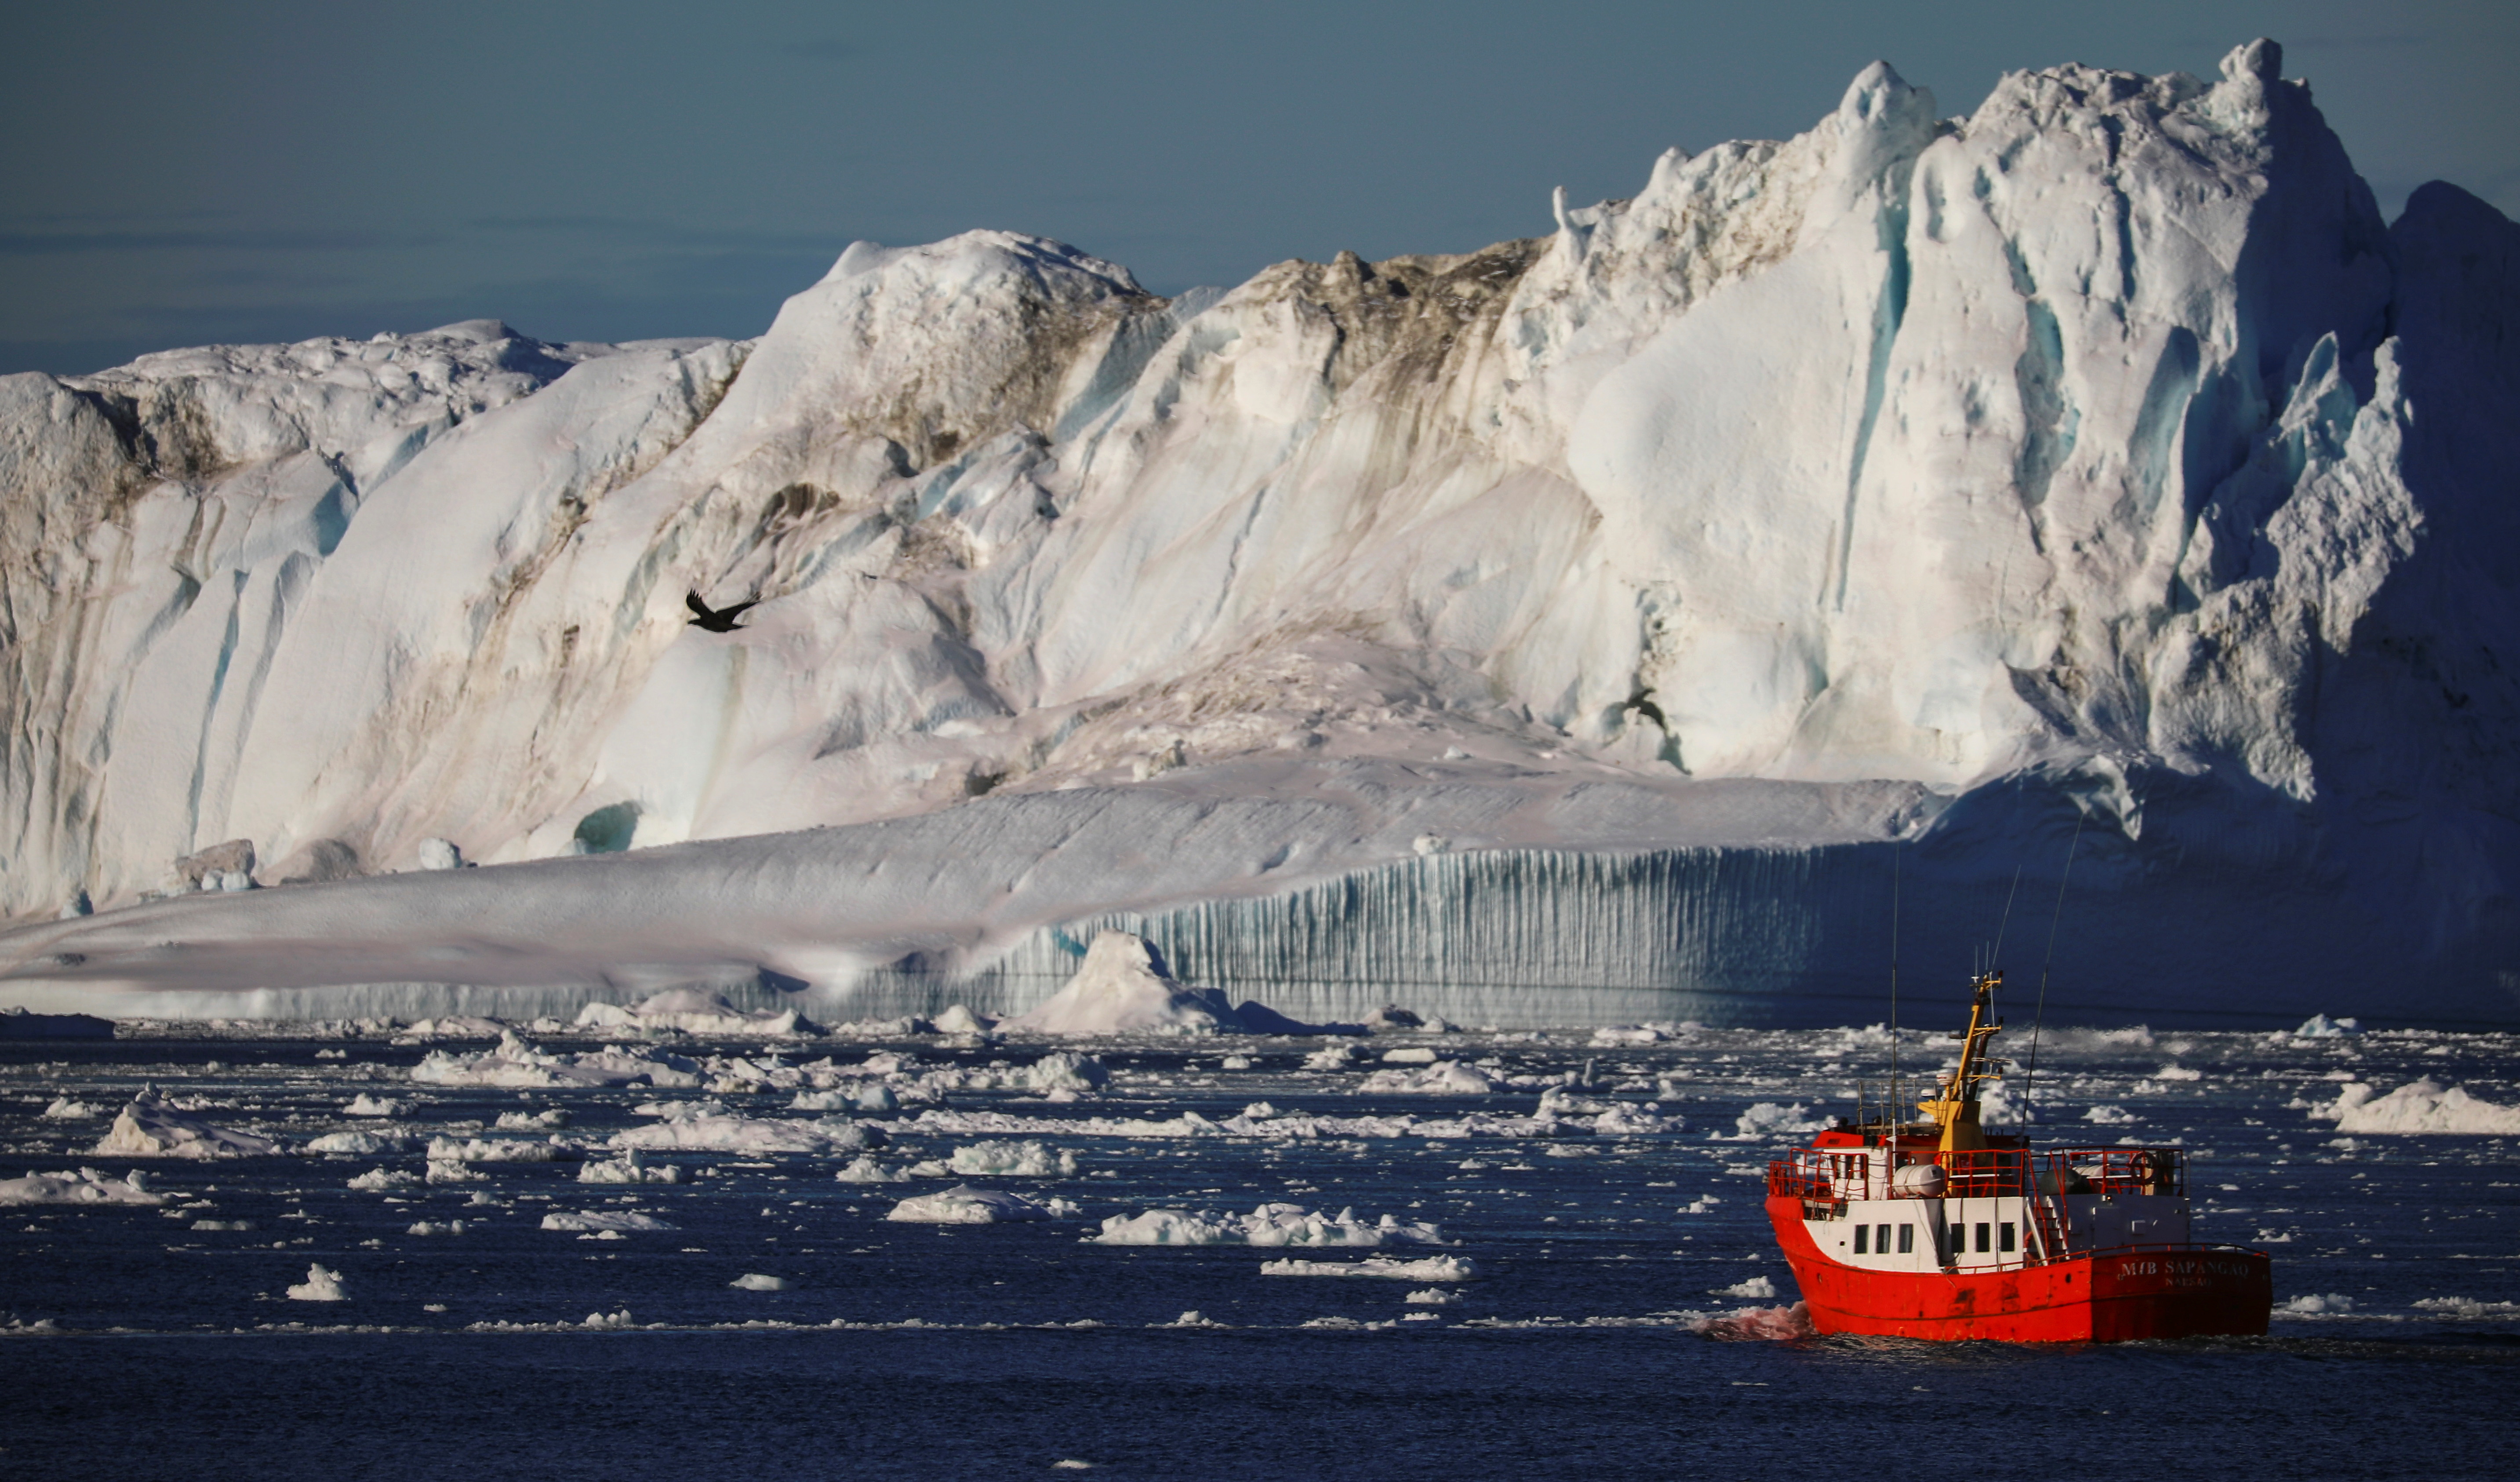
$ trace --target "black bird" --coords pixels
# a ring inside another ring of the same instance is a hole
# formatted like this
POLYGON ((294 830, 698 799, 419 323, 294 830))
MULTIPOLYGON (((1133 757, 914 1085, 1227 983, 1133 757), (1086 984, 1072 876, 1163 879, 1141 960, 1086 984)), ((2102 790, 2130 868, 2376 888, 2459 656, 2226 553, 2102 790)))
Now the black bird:
POLYGON ((722 633, 737 631, 740 625, 736 620, 741 614, 758 604, 758 599, 738 604, 723 609, 712 609, 695 593, 687 593, 687 606, 695 615, 690 620, 690 625, 711 632, 722 633))

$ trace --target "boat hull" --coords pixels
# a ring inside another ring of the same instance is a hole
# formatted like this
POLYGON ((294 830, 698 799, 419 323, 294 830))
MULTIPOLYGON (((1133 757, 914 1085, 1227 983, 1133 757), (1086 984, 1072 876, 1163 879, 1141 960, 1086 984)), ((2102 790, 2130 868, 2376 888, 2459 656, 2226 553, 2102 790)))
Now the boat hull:
POLYGON ((2271 1266, 2266 1253, 2230 1247, 2140 1246, 2105 1250, 2044 1264, 1975 1272, 1905 1273, 1859 1269, 1830 1259, 1810 1237, 1797 1197, 1771 1197, 1768 1211, 1818 1332, 1860 1333, 1945 1341, 2100 1342, 2219 1335, 2259 1335, 2267 1332, 2272 1295, 2271 1266))

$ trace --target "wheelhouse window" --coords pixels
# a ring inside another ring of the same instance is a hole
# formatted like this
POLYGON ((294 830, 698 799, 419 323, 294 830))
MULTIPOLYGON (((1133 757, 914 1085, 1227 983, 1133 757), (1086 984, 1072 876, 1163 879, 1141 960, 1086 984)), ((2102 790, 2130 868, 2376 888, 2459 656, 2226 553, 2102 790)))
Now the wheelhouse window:
POLYGON ((1855 1236, 1854 1253, 1860 1255, 1868 1253, 1868 1238, 1870 1232, 1870 1226, 1861 1224, 1855 1227, 1855 1236))
POLYGON ((1912 1253, 1914 1227, 1909 1223, 1898 1226, 1897 1249, 1900 1254, 1908 1254, 1912 1253))
POLYGON ((1974 1226, 1975 1251, 1979 1253, 1993 1253, 1991 1225, 1987 1222, 1977 1222, 1974 1226))
POLYGON ((1999 1228, 1999 1246, 2002 1251, 2008 1252, 2016 1250, 2016 1228, 2014 1222, 2002 1222, 1999 1228))
POLYGON ((1875 1235, 1875 1253, 1889 1254, 1892 1227, 1885 1223, 1876 1227, 1875 1235))

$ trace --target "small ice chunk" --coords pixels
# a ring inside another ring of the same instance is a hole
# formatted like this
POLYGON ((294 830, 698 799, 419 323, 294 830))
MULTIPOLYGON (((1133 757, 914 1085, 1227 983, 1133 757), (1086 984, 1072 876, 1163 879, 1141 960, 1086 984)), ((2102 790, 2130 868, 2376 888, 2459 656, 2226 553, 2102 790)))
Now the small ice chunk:
POLYGON ((410 1108, 408 1103, 402 1100, 375 1097, 363 1092, 341 1109, 344 1115, 356 1117, 400 1117, 407 1114, 410 1108))
POLYGON ((1404 1302, 1411 1305, 1451 1305, 1459 1303, 1462 1298, 1461 1293, 1437 1287, 1429 1287, 1411 1291, 1405 1295, 1404 1302))
POLYGON ((344 1131, 320 1136, 309 1141, 303 1149, 309 1153, 326 1154, 373 1155, 400 1149, 403 1140, 357 1131, 344 1131))
POLYGON ((1077 1170, 1077 1158, 1072 1150, 1053 1149, 1038 1141, 987 1141, 954 1149, 946 1171, 964 1175, 1029 1177, 1034 1178, 1073 1177, 1077 1170))
POLYGON ((961 1004, 951 1005, 933 1020, 934 1031, 939 1034, 952 1035, 982 1035, 990 1033, 999 1021, 996 1017, 980 1014, 961 1004))
POLYGON ((1369 1072, 1352 1090, 1357 1095, 1386 1095, 1485 1096, 1504 1090, 1504 1084, 1470 1063, 1459 1060, 1444 1060, 1425 1065, 1422 1069, 1397 1068, 1369 1072))
POLYGON ((732 1288, 763 1292, 784 1290, 789 1284, 787 1280, 777 1276, 754 1273, 748 1273, 741 1276, 729 1283, 732 1288))
POLYGON ((902 1200, 884 1217, 890 1221, 911 1223, 972 1224, 1071 1218, 1081 1211, 1078 1206, 1064 1199, 1037 1200, 1023 1195, 960 1185, 937 1193, 915 1196, 902 1200))
POLYGON ((1774 1135, 1796 1134, 1820 1131, 1826 1123, 1811 1116, 1807 1105, 1798 1101, 1785 1106, 1775 1102, 1762 1101, 1753 1104, 1736 1118, 1736 1130, 1742 1140, 1760 1140, 1774 1135))
POLYGON ((2318 1013, 2291 1033, 2295 1039, 2324 1039, 2350 1037, 2362 1033, 2359 1019, 2352 1016, 2332 1019, 2323 1013, 2318 1013))
MULTIPOLYGON (((1358 1262, 1334 1262, 1285 1258, 1263 1263, 1261 1275, 1342 1278, 1374 1278, 1412 1280, 1462 1281, 1475 1278, 1474 1262, 1468 1257, 1436 1256, 1407 1261, 1373 1256, 1358 1262)), ((1415 1292, 1407 1300, 1418 1300, 1415 1292)))
POLYGON ((2335 1293, 2311 1293, 2292 1297, 2277 1310, 2289 1315, 2302 1316, 2329 1316, 2350 1314, 2356 1306, 2355 1300, 2348 1295, 2335 1293))
POLYGON ((421 1221, 415 1223, 408 1228, 407 1234, 420 1236, 442 1235, 462 1235, 467 1227, 465 1221, 459 1219, 445 1222, 421 1221))
POLYGON ((286 1298, 295 1301, 334 1302, 347 1300, 348 1295, 340 1273, 317 1264, 310 1264, 306 1281, 286 1288, 286 1298))
POLYGON ((603 1233, 670 1231, 678 1227, 656 1217, 633 1211, 554 1211, 544 1215, 539 1228, 546 1231, 562 1232, 603 1233))
POLYGON ((2084 1118, 2088 1122, 2100 1125, 2133 1125, 2140 1119, 2119 1105, 2100 1103, 2087 1107, 2084 1118))
POLYGON ((452 841, 437 836, 421 840, 416 852, 419 869, 425 872, 448 871, 463 868, 465 863, 460 847, 452 841))
POLYGON ((878 1184, 911 1182, 913 1176, 904 1172, 887 1172, 870 1155, 861 1155, 835 1173, 834 1177, 837 1182, 849 1184, 878 1184))
POLYGON ((418 1185, 422 1182, 421 1177, 408 1172, 380 1167, 347 1180, 347 1187, 355 1190, 376 1191, 418 1185))
POLYGON ((1756 1276, 1735 1284, 1711 1290, 1710 1294, 1742 1299, 1772 1301, 1778 1298, 1778 1293, 1773 1281, 1767 1276, 1756 1276))
POLYGON ((103 1113, 101 1108, 94 1104, 61 1097, 54 1100, 39 1115, 44 1119, 59 1120, 86 1120, 100 1117, 103 1113))

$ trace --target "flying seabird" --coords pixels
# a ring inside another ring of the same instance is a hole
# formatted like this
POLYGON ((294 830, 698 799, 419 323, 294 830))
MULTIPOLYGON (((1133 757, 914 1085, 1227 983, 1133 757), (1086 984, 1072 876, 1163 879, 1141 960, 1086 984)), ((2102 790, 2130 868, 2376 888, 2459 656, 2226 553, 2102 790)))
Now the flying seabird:
POLYGON ((687 594, 687 606, 695 615, 690 620, 690 625, 711 632, 722 633, 736 631, 739 627, 737 619, 741 614, 758 604, 758 599, 740 603, 723 609, 712 609, 694 592, 687 594))

